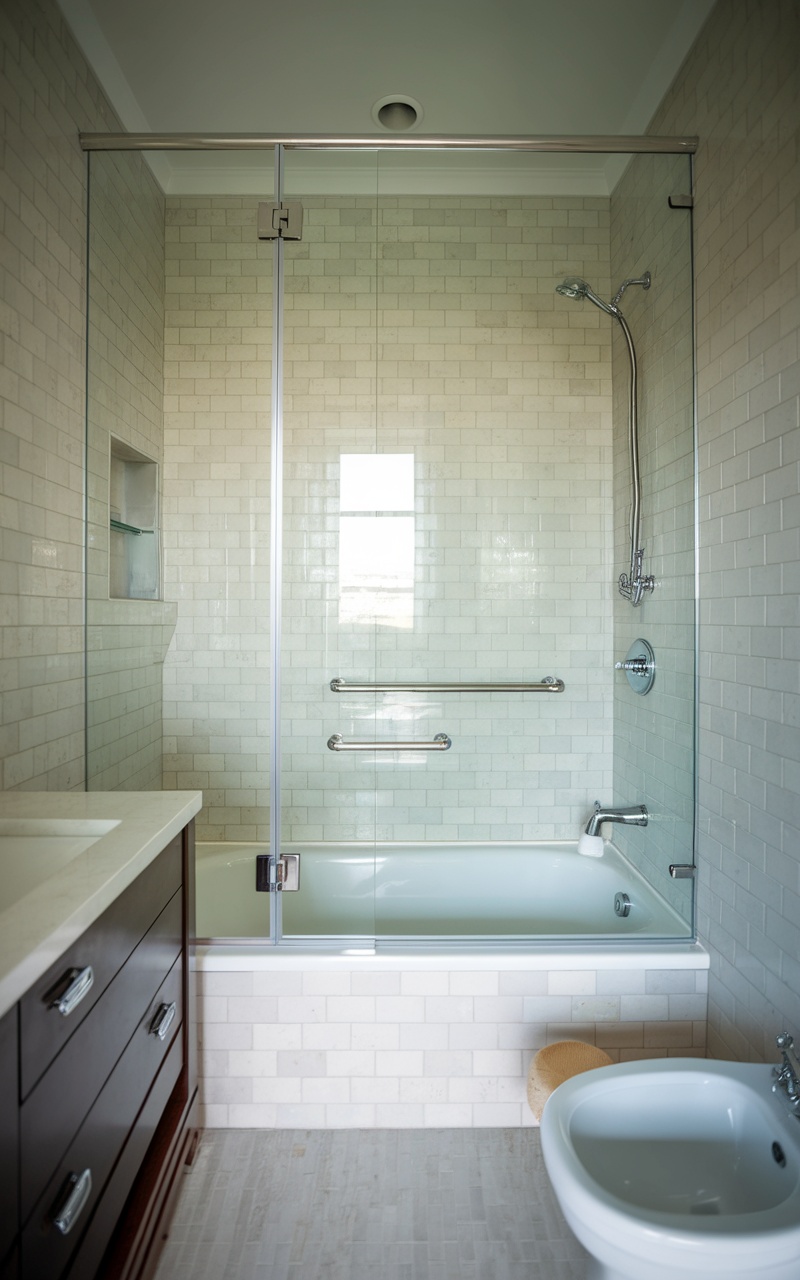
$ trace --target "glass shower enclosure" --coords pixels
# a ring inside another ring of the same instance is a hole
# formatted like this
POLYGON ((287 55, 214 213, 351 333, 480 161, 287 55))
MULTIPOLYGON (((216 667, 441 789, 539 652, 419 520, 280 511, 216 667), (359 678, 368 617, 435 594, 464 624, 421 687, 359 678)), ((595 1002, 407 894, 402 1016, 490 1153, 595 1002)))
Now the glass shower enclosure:
POLYGON ((685 151, 592 156, 578 173, 575 157, 488 149, 371 147, 169 153, 90 151, 89 397, 87 419, 87 746, 89 787, 203 789, 199 829, 199 931, 209 937, 312 946, 487 942, 526 945, 559 937, 691 937, 693 879, 669 873, 693 863, 695 677, 694 498, 690 158, 685 151), (626 294, 622 305, 638 348, 643 537, 655 588, 636 610, 616 590, 629 556, 628 363, 614 317, 556 294, 564 276, 585 277, 603 298, 646 269, 653 286, 626 294), (577 842, 595 803, 647 806, 648 827, 610 827, 601 867, 577 854, 577 842), (657 679, 643 698, 614 666, 641 636, 656 652, 657 679), (570 916, 569 907, 597 877, 602 910, 570 916), (621 875, 635 906, 629 918, 611 911, 621 875))

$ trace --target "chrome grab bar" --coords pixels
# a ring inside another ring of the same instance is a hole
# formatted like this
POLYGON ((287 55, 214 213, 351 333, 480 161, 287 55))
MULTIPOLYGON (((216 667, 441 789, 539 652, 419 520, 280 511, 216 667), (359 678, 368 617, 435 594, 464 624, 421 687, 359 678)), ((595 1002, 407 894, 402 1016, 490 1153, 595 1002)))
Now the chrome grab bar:
POLYGON ((447 751, 452 745, 450 737, 444 733, 437 734, 432 742, 407 741, 345 742, 340 733, 335 733, 328 740, 327 745, 330 750, 339 752, 344 751, 447 751))
POLYGON ((410 682, 388 683, 350 683, 342 678, 333 678, 330 683, 330 689, 337 693, 388 692, 421 692, 426 693, 449 692, 516 692, 561 693, 565 687, 563 680, 549 676, 538 682, 526 683, 505 682, 469 683, 424 683, 410 682))

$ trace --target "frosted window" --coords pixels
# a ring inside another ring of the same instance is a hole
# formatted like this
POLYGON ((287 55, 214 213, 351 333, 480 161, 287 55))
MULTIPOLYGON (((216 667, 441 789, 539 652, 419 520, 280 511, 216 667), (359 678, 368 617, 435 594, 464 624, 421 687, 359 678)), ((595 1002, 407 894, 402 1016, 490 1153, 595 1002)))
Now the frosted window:
POLYGON ((397 512, 414 510, 414 454, 343 454, 340 460, 340 511, 345 512, 397 512))
POLYGON ((339 578, 339 621, 355 625, 378 625, 411 630, 414 620, 415 516, 400 514, 414 511, 414 454, 344 454, 340 461, 339 578))

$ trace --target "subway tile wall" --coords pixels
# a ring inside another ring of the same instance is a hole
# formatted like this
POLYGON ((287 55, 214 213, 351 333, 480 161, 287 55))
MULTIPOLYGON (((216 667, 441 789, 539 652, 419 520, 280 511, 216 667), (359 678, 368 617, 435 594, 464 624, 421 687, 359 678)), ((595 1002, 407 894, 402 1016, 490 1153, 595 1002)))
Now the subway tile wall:
POLYGON ((161 790, 162 771, 162 668, 175 629, 176 607, 165 602, 109 600, 91 603, 87 633, 87 660, 89 679, 87 742, 87 773, 90 790, 161 790))
POLYGON ((794 0, 720 0, 651 127, 658 133, 698 133, 700 142, 696 163, 696 247, 700 486, 700 732, 699 929, 712 954, 708 1041, 715 1057, 775 1059, 774 1035, 784 1027, 800 1028, 800 771, 800 679, 798 614, 800 546, 800 365, 798 361, 800 221, 800 91, 796 53, 800 43, 800 11, 794 0))
MULTIPOLYGON (((575 837, 591 797, 610 785, 610 627, 598 607, 610 559, 610 333, 558 306, 553 284, 569 270, 608 277, 608 202, 589 199, 346 198, 305 200, 304 241, 287 247, 283 737, 283 833, 293 840, 575 837), (334 675, 353 680, 537 680, 548 674, 565 678, 565 695, 463 698, 333 695, 327 686, 334 675), (341 507, 341 455, 412 455, 414 495, 380 510, 341 507), (447 755, 391 757, 391 768, 328 752, 325 742, 336 730, 349 739, 429 739, 446 731, 455 745, 447 755), (342 548, 348 530, 363 552, 393 520, 408 535, 414 583, 403 581, 408 566, 346 565, 342 548)), ((168 201, 167 467, 167 566, 182 620, 167 665, 168 785, 203 787, 207 801, 200 838, 258 840, 267 837, 266 759, 268 664, 266 621, 270 251, 255 238, 256 201, 168 201), (225 592, 224 573, 234 564, 234 593, 225 592)))
POLYGON ((311 960, 283 972, 200 972, 202 1123, 207 1127, 473 1127, 536 1124, 526 1100, 527 1074, 536 1050, 561 1039, 576 1039, 602 1047, 614 1061, 667 1056, 704 1056, 707 971, 702 968, 582 969, 460 968, 450 972, 436 966, 391 972, 365 963, 349 969, 311 960))
POLYGON ((256 202, 250 199, 168 199, 166 218, 165 453, 164 545, 166 595, 178 605, 177 628, 164 670, 164 787, 203 790, 205 806, 197 822, 201 839, 252 840, 269 838, 270 594, 270 397, 272 324, 272 246, 256 237, 256 202))
MULTIPOLYGON (((134 153, 94 153, 90 158, 89 249, 89 309, 87 402, 87 507, 89 530, 87 549, 87 780, 90 789, 159 790, 162 782, 162 665, 175 626, 176 604, 155 600, 110 598, 110 539, 129 540, 135 535, 110 532, 111 496, 110 455, 112 438, 160 466, 163 446, 164 198, 142 155, 134 153)), ((142 536, 160 538, 156 509, 156 534, 142 536)))
POLYGON ((2 615, 0 761, 2 789, 70 789, 82 785, 84 774, 83 593, 83 462, 85 355, 85 308, 84 303, 86 162, 78 143, 78 128, 113 129, 118 125, 55 5, 48 0, 7 0, 0 10, 3 85, 0 106, 3 143, 0 404, 0 465, 2 469, 2 519, 0 523, 0 608, 2 615))
MULTIPOLYGON (((116 130, 120 126, 52 0, 7 0, 0 13, 2 53, 3 215, 2 351, 0 445, 3 502, 0 535, 0 587, 2 618, 0 760, 2 789, 70 789, 84 784, 84 489, 87 160, 77 141, 79 129, 116 130)), ((88 596, 95 610, 87 642, 91 672, 88 745, 90 785, 104 788, 160 786, 160 662, 170 638, 170 608, 108 601, 108 432, 158 456, 161 433, 163 199, 140 157, 103 157, 103 171, 96 166, 94 192, 103 205, 103 231, 93 242, 96 272, 93 319, 93 403, 96 430, 88 495, 93 523, 88 596), (125 715, 124 733, 115 721, 125 715)))

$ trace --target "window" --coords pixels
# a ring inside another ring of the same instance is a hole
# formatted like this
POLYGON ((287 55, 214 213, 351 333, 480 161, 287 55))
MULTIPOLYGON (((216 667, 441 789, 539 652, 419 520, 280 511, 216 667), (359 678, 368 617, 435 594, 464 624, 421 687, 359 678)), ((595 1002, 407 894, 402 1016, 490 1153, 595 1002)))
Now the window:
POLYGON ((414 517, 414 454, 343 454, 340 460, 339 581, 339 621, 355 625, 377 625, 406 629, 413 628, 414 610, 415 522, 414 517))

